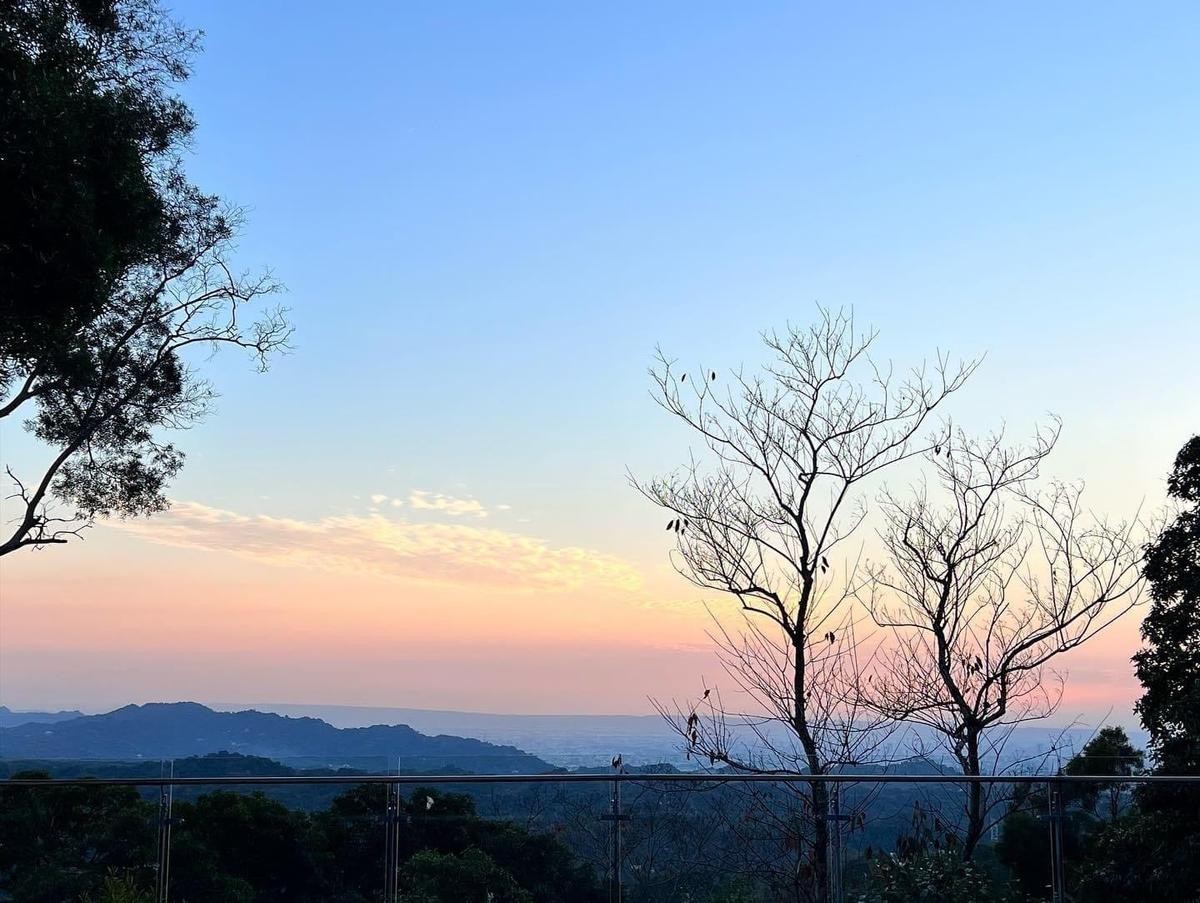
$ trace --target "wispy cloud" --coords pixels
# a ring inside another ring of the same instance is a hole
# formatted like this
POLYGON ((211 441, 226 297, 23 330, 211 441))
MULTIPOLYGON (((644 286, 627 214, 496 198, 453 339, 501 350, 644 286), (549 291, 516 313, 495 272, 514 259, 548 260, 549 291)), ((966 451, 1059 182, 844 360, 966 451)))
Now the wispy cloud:
POLYGON ((465 524, 418 523, 388 518, 376 513, 365 516, 333 516, 310 521, 259 515, 246 515, 193 502, 175 502, 169 510, 151 520, 125 521, 120 527, 152 542, 174 546, 220 551, 280 566, 299 566, 354 573, 370 573, 399 580, 468 585, 510 591, 587 588, 638 592, 643 584, 638 570, 615 556, 572 546, 554 546, 536 537, 465 524))
MULTIPOLYGON (((390 504, 391 507, 398 508, 405 506, 404 500, 398 497, 392 497, 383 493, 373 493, 369 497, 372 506, 370 510, 375 511, 382 506, 390 504)), ((357 495, 353 499, 360 499, 357 495)))
MULTIPOLYGON (((456 517, 463 516, 483 518, 488 516, 488 510, 474 497, 457 497, 421 490, 414 490, 409 494, 408 503, 413 510, 434 511, 456 517)), ((506 510, 508 506, 498 506, 498 510, 506 510)))

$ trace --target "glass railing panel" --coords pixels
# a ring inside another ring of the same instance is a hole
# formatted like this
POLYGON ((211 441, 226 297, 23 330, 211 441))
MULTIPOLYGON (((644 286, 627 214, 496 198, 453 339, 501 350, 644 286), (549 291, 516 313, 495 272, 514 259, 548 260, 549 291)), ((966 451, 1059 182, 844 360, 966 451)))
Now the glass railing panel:
MULTIPOLYGON (((0 899, 53 903, 60 901, 155 900, 161 865, 159 856, 161 832, 166 825, 160 816, 158 789, 108 783, 88 776, 106 770, 106 763, 23 763, 7 762, 4 784, 0 784, 0 899), (78 782, 67 784, 42 784, 38 781, 65 770, 78 782)), ((146 771, 158 773, 158 764, 146 763, 146 771)))
POLYGON ((227 899, 376 901, 470 899, 645 903, 816 900, 832 903, 885 903, 907 899, 1056 901, 1086 898, 1095 838, 1135 804, 1135 780, 1087 785, 1049 775, 980 782, 984 819, 971 822, 972 783, 928 776, 870 775, 817 781, 801 776, 752 779, 730 774, 575 773, 534 777, 364 774, 356 767, 314 775, 192 774, 196 763, 124 763, 139 776, 108 777, 112 763, 50 763, 49 770, 9 770, 0 784, 0 898, 33 901, 126 901, 227 899))

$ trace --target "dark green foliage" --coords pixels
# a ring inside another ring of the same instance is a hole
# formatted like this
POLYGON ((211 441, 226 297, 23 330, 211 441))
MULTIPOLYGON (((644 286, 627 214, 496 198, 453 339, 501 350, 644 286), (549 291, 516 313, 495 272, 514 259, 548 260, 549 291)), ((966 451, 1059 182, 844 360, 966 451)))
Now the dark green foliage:
POLYGON ((173 83, 186 78, 197 37, 172 24, 153 3, 142 0, 6 0, 0 22, 0 230, 0 367, 16 360, 47 360, 69 350, 72 337, 102 311, 127 270, 148 260, 178 258, 180 238, 187 232, 186 187, 178 175, 176 152, 194 128, 190 112, 172 92, 173 83))
POLYGON ((1149 744, 1161 774, 1200 774, 1200 435, 1189 440, 1178 454, 1168 482, 1169 495, 1186 505, 1157 539, 1147 548, 1144 573, 1150 584, 1152 606, 1141 627, 1147 646, 1134 657, 1138 677, 1146 691, 1135 707, 1151 737, 1149 744))
POLYGON ((1048 856, 1049 828, 1045 815, 1022 809, 1008 815, 1002 825, 1000 838, 996 846, 997 857, 1009 870, 1017 886, 1022 892, 1035 898, 1048 896, 1051 881, 1050 864, 1048 856))
MULTIPOLYGON (((1006 866, 1021 891, 1036 900, 1048 895, 1051 884, 1051 865, 1048 857, 1050 824, 1049 801, 1044 787, 1017 787, 1009 814, 1005 817, 996 851, 998 859, 1006 866)), ((1116 820, 1128 805, 1128 789, 1124 784, 1107 782, 1102 784, 1064 783, 1058 786, 1063 799, 1062 836, 1065 860, 1073 866, 1068 870, 1074 879, 1075 867, 1093 843, 1093 837, 1107 823, 1116 820)), ((1133 747, 1124 729, 1118 726, 1109 726, 1100 730, 1061 770, 1063 775, 1118 777, 1131 775, 1141 770, 1144 758, 1142 751, 1133 747)))
POLYGON ((112 870, 104 878, 100 887, 96 893, 87 892, 80 897, 80 903, 156 903, 153 892, 140 884, 133 874, 128 871, 112 870))
MULTIPOLYGON (((141 799, 134 788, 73 786, 40 788, 0 787, 0 889, 23 903, 56 903, 75 899, 87 892, 98 892, 111 869, 123 870, 146 880, 155 859, 155 808, 141 799)), ((27 779, 48 776, 38 772, 25 772, 14 777, 27 779)))
POLYGON ((173 812, 177 822, 172 841, 172 889, 174 897, 185 900, 227 900, 250 899, 261 901, 319 900, 324 881, 319 863, 324 853, 322 840, 316 833, 310 818, 258 793, 246 795, 220 791, 199 797, 194 803, 180 803, 173 812))
MULTIPOLYGON (((1051 826, 1048 800, 1044 791, 1039 789, 1035 792, 1017 795, 1013 810, 1004 818, 995 851, 997 859, 1007 870, 1017 889, 1031 900, 1049 899, 1052 880, 1050 855, 1051 843, 1051 826)), ((1066 806, 1061 827, 1064 860, 1070 865, 1069 872, 1073 872, 1088 843, 1091 834, 1099 826, 1096 818, 1077 801, 1066 806)))
MULTIPOLYGON (((784 786, 723 784, 719 781, 697 787, 652 783, 630 787, 622 803, 631 818, 624 823, 625 895, 629 903, 752 903, 795 898, 797 854, 793 829, 797 798, 784 786)), ((569 784, 534 787, 522 784, 441 785, 439 792, 412 793, 406 807, 401 854, 406 857, 429 847, 451 852, 474 847, 486 853, 540 901, 593 900, 596 874, 606 875, 608 830, 596 817, 609 807, 607 784, 569 784), (476 809, 459 794, 470 794, 476 809), (423 809, 430 797, 437 805, 423 809)), ((369 900, 379 889, 383 855, 383 790, 376 786, 361 786, 348 793, 343 786, 275 785, 263 791, 268 799, 308 814, 326 851, 319 859, 330 900, 369 900)), ((922 820, 929 825, 957 801, 927 786, 886 785, 872 796, 872 818, 847 834, 847 886, 859 887, 867 864, 858 854, 865 846, 890 849, 899 831, 913 832, 909 817, 914 799, 922 800, 922 820)), ((262 758, 228 752, 174 761, 174 774, 179 777, 362 774, 348 769, 295 768, 262 758)), ((154 778, 160 774, 160 762, 27 761, 0 762, 0 773, 38 768, 62 777, 154 778)), ((219 788, 215 785, 176 788, 177 807, 219 788)), ((217 726, 211 723, 200 730, 185 721, 177 730, 190 741, 217 726)), ((868 787, 847 788, 843 801, 847 808, 857 806, 868 787)), ((227 881, 220 894, 235 900, 238 889, 227 881)), ((176 825, 176 847, 187 827, 176 825)), ((662 765, 646 768, 648 772, 671 771, 662 765)), ((922 770, 921 763, 911 763, 902 770, 922 770)), ((812 875, 799 876, 806 887, 812 875)), ((253 787, 236 790, 248 796, 253 787)))
MULTIPOLYGON (((1100 730, 1062 770, 1063 774, 1073 776, 1123 777, 1142 772, 1144 764, 1144 752, 1134 747, 1123 728, 1119 726, 1109 726, 1100 730)), ((1075 803, 1098 818, 1116 819, 1120 813, 1127 786, 1119 783, 1062 784, 1065 801, 1075 803)))
MULTIPOLYGON (((1167 484, 1169 494, 1181 504, 1181 510, 1146 551, 1144 573, 1150 584, 1152 604, 1141 629, 1147 646, 1134 657, 1137 675, 1146 690, 1136 707, 1149 736, 1157 775, 1200 775, 1200 435, 1190 439, 1179 452, 1167 484)), ((1135 795, 1135 812, 1122 816, 1097 833, 1085 862, 1078 868, 1080 898, 1099 903, 1141 900, 1200 900, 1200 795, 1194 785, 1153 784, 1141 787, 1135 795)))
POLYGON ((998 882, 983 860, 991 860, 990 849, 985 847, 969 860, 963 859, 957 826, 946 820, 943 811, 929 801, 914 803, 909 822, 896 838, 894 854, 876 854, 870 847, 864 852, 865 879, 855 879, 864 890, 850 898, 860 903, 899 903, 903 901, 917 901, 997 903, 1013 899, 1002 882, 998 882))
POLYGON ((749 877, 736 877, 720 881, 718 886, 705 896, 700 896, 696 898, 698 902, 709 903, 755 903, 762 898, 755 890, 755 883, 749 877))
MULTIPOLYGON (((473 800, 469 796, 430 788, 416 788, 402 805, 403 827, 400 837, 401 858, 408 861, 425 851, 457 855, 472 851, 484 855, 519 887, 544 903, 568 903, 598 898, 594 873, 577 861, 565 847, 551 836, 527 832, 511 822, 478 818, 473 800)), ((340 796, 327 811, 316 816, 337 869, 343 870, 345 885, 355 884, 355 873, 373 876, 379 867, 364 870, 364 864, 383 862, 382 831, 376 826, 385 803, 384 787, 365 784, 340 796)), ((428 890, 448 874, 454 874, 461 864, 431 860, 411 875, 414 888, 428 890)), ((491 872, 478 856, 472 856, 470 862, 461 866, 463 875, 483 875, 491 872)), ((502 881, 493 890, 499 900, 508 898, 501 896, 502 881)))
POLYGON ((1084 745, 1083 749, 1069 760, 1061 773, 1071 776, 1107 776, 1116 777, 1132 775, 1140 771, 1144 764, 1144 752, 1134 747, 1125 730, 1119 726, 1106 726, 1084 745))
MULTIPOLYGON (((174 803, 172 831, 171 898, 182 901, 368 903, 382 894, 384 851, 384 787, 364 784, 339 795, 327 809, 313 813, 292 809, 260 793, 212 792, 174 803)), ((132 788, 0 786, 0 898, 42 903, 86 899, 94 903, 139 903, 153 884, 158 810, 132 788)), ((471 798, 418 787, 404 803, 400 846, 407 900, 481 900, 558 903, 587 903, 601 899, 595 876, 552 837, 534 834, 511 823, 479 818, 471 798)))
POLYGON ((1172 811, 1146 811, 1124 816, 1097 833, 1087 856, 1073 871, 1078 877, 1077 898, 1092 903, 1134 903, 1138 901, 1190 901, 1200 899, 1200 834, 1197 812, 1187 813, 1172 811))
POLYGON ((197 36, 173 22, 156 0, 3 0, 0 18, 0 419, 18 414, 49 451, 44 469, 31 475, 12 474, 18 490, 0 556, 28 546, 62 543, 98 517, 152 514, 166 507, 165 487, 182 466, 183 455, 160 434, 196 423, 207 411, 213 392, 187 360, 190 349, 231 345, 250 351, 264 367, 268 354, 286 345, 289 328, 278 310, 255 322, 240 308, 276 287, 268 279, 239 276, 227 261, 240 216, 187 182, 178 153, 193 129, 191 114, 174 92, 197 49, 197 36))
POLYGON ((954 851, 935 850, 908 857, 886 856, 874 859, 870 867, 867 890, 857 897, 856 903, 1000 903, 1013 899, 1005 890, 996 888, 992 880, 977 864, 964 860, 954 851))
POLYGON ((518 885, 514 878, 480 850, 472 848, 457 854, 445 854, 426 849, 412 856, 404 866, 402 882, 405 889, 402 898, 407 903, 440 903, 451 900, 467 903, 533 903, 535 897, 518 885))
POLYGON ((325 844, 325 867, 331 885, 340 889, 348 900, 359 899, 369 900, 382 890, 381 872, 385 858, 385 841, 382 818, 385 807, 384 787, 363 784, 339 794, 326 810, 316 813, 314 818, 325 844))

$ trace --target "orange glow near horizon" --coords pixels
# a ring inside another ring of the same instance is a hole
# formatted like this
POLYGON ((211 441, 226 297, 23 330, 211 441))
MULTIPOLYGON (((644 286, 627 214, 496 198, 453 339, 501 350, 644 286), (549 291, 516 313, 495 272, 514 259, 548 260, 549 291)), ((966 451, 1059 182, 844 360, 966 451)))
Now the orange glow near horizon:
POLYGON ((3 639, 3 702, 11 706, 103 708, 132 700, 190 698, 199 700, 313 702, 508 711, 633 712, 648 710, 647 696, 684 693, 713 671, 703 619, 685 605, 660 605, 622 570, 617 583, 605 586, 544 585, 545 575, 532 575, 533 586, 496 589, 460 582, 403 579, 341 567, 329 569, 240 557, 227 551, 161 546, 101 527, 87 544, 70 551, 70 560, 59 548, 14 558, 4 564, 3 639), (122 562, 137 561, 134 574, 122 562))
MULTIPOLYGON (((284 522, 283 542, 321 528, 297 522, 244 519, 255 531, 242 535, 224 530, 233 516, 187 506, 135 531, 100 526, 85 545, 12 557, 4 563, 0 701, 12 707, 107 709, 132 701, 341 704, 523 713, 646 713, 651 699, 689 698, 702 683, 728 686, 706 633, 711 623, 697 591, 680 578, 644 577, 645 568, 578 549, 565 551, 524 537, 462 528, 448 547, 432 545, 420 528, 356 519, 367 535, 385 537, 382 547, 346 534, 354 519, 336 521, 344 553, 275 548, 270 531, 284 522), (428 559, 417 574, 382 570, 371 557, 390 553, 400 540, 428 559), (511 578, 501 587, 487 585, 497 572, 511 578), (215 543, 207 523, 223 525, 215 543), (187 526, 200 512, 201 530, 187 526)), ((1106 717, 1125 721, 1139 690, 1128 659, 1138 645, 1138 615, 1134 612, 1061 662, 1069 680, 1057 721, 1106 717)))

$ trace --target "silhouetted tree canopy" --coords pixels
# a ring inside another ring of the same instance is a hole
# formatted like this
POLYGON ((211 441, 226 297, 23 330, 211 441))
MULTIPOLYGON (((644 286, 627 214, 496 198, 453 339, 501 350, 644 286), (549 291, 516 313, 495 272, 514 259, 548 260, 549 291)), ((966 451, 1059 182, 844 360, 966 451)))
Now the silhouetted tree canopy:
MULTIPOLYGON (((1167 482, 1168 493, 1182 505, 1174 518, 1146 549, 1144 573, 1150 585, 1152 604, 1141 629, 1147 646, 1134 657, 1137 674, 1146 691, 1135 707, 1149 733, 1156 775, 1200 775, 1200 435, 1190 439, 1179 452, 1167 482)), ((1141 787, 1134 795, 1134 809, 1097 833, 1088 857, 1080 868, 1079 898, 1097 902, 1158 899, 1183 900, 1200 899, 1200 797, 1194 785, 1153 784, 1141 787)))
POLYGON ((1200 774, 1200 435, 1189 440, 1179 452, 1167 484, 1169 494, 1185 506, 1147 549, 1144 572, 1150 584, 1152 606, 1141 627, 1147 646, 1134 657, 1137 675, 1146 691, 1135 707, 1150 735, 1150 746, 1160 771, 1167 774, 1200 774))
MULTIPOLYGON (((154 862, 153 807, 141 800, 134 787, 59 787, 44 793, 22 789, 0 788, 0 889, 14 899, 34 903, 77 899, 83 893, 93 889, 109 870, 139 870, 154 862)), ((47 777, 42 771, 16 774, 15 779, 47 777)))
MULTIPOLYGON (((169 893, 174 900, 277 903, 365 903, 382 898, 384 855, 384 787, 364 784, 339 795, 328 808, 313 813, 291 808, 260 793, 211 792, 174 803, 169 893)), ((60 903, 65 900, 138 900, 153 887, 158 808, 129 787, 0 787, 0 897, 32 903, 60 903)), ((405 901, 590 903, 602 897, 594 873, 552 836, 533 833, 509 822, 479 818, 470 797, 417 787, 402 806, 401 875, 405 901)), ((30 771, 14 778, 45 777, 30 771)))
MULTIPOLYGON (((1062 769, 1063 774, 1073 776, 1092 776, 1119 777, 1132 775, 1142 771, 1144 764, 1144 752, 1133 745, 1121 726, 1109 726, 1100 730, 1062 769)), ((1121 812, 1122 799, 1128 787, 1119 783, 1064 784, 1064 792, 1069 800, 1077 801, 1097 817, 1115 820, 1121 812)))
POLYGON ((952 850, 924 851, 909 857, 885 856, 875 858, 871 863, 867 890, 856 899, 861 903, 1003 903, 1016 900, 1003 888, 997 887, 990 877, 975 864, 964 860, 952 850))
POLYGON ((0 18, 0 419, 16 415, 49 451, 47 463, 32 474, 8 473, 16 488, 16 517, 0 540, 0 556, 21 548, 65 542, 97 517, 151 514, 166 507, 165 487, 183 465, 183 453, 161 437, 165 430, 190 426, 206 414, 214 393, 189 361, 189 350, 230 345, 250 351, 261 367, 286 342, 291 329, 277 309, 254 321, 243 308, 277 287, 266 277, 239 275, 228 259, 241 214, 187 182, 179 156, 194 126, 190 111, 173 91, 188 75, 199 37, 173 22, 154 0, 5 0, 0 18))
POLYGON ((128 270, 148 260, 187 257, 181 241, 191 229, 185 220, 194 213, 197 201, 179 172, 177 152, 193 130, 192 114, 172 92, 173 84, 187 77, 197 38, 169 21, 153 3, 106 0, 9 0, 0 19, 0 180, 5 194, 0 227, 0 293, 4 314, 0 322, 0 342, 5 370, 61 352, 66 356, 72 338, 102 310, 128 270))
MULTIPOLYGON (((1001 835, 996 847, 997 858, 1009 869, 1018 889, 1030 899, 1039 899, 1047 895, 1051 886, 1051 863, 1047 854, 1050 810, 1045 788, 1025 784, 1016 788, 1011 809, 1002 823, 1001 835)), ((1094 843, 1097 832, 1107 830, 1129 807, 1131 795, 1127 784, 1105 783, 1065 783, 1058 786, 1065 802, 1061 830, 1065 860, 1075 864, 1094 843)), ((1132 745, 1124 729, 1119 726, 1106 726, 1059 770, 1062 775, 1120 777, 1140 772, 1143 762, 1143 752, 1132 745)), ((1071 883, 1079 877, 1073 868, 1068 875, 1071 883)))

